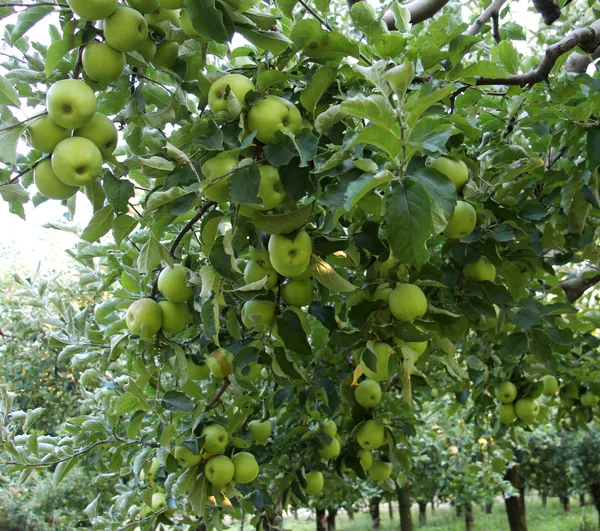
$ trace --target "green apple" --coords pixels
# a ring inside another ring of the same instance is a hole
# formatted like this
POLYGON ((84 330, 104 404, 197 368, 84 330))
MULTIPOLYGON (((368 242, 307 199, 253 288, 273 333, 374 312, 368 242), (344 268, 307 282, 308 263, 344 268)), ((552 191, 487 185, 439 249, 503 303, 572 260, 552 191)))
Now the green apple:
POLYGON ((158 471, 160 467, 160 462, 158 458, 154 457, 151 462, 150 466, 147 473, 142 470, 140 472, 140 481, 148 480, 150 482, 154 482, 156 479, 158 471))
POLYGON ((536 419, 538 415, 540 410, 539 405, 535 399, 529 398, 521 398, 516 401, 515 406, 515 412, 518 418, 523 420, 528 423, 532 423, 536 419))
POLYGON ((172 69, 177 60, 179 51, 179 43, 172 41, 162 41, 157 47, 154 57, 151 62, 154 67, 158 69, 172 69))
POLYGON ((277 285, 278 279, 278 273, 271 267, 266 267, 264 261, 250 260, 246 265, 244 272, 244 279, 247 284, 253 283, 263 279, 263 278, 267 277, 267 281, 264 287, 268 290, 272 289, 277 285))
POLYGON ((74 136, 79 137, 86 138, 94 143, 101 153, 103 158, 106 159, 110 157, 116 149, 118 141, 118 132, 112 120, 100 113, 96 113, 92 119, 84 126, 74 131, 74 136))
POLYGON ((45 159, 36 165, 34 172, 34 181, 38 190, 41 194, 49 199, 65 200, 75 195, 79 188, 67 185, 60 180, 54 173, 50 159, 45 159))
POLYGON ((189 379, 197 381, 206 380, 210 377, 210 370, 207 364, 201 365, 197 365, 191 358, 187 358, 187 374, 189 379))
POLYGON ((102 154, 93 142, 85 138, 79 137, 70 137, 60 142, 55 149, 52 155, 51 161, 53 170, 58 178, 64 183, 70 186, 80 187, 91 183, 101 174, 102 164, 102 154))
POLYGON ((274 269, 281 275, 291 277, 298 275, 304 272, 309 265, 312 253, 312 243, 309 235, 305 230, 301 230, 296 236, 294 240, 292 240, 283 235, 274 234, 269 238, 268 249, 271 263, 274 269))
POLYGON ((180 9, 184 7, 184 0, 159 0, 160 5, 165 8, 168 9, 173 10, 180 9))
POLYGON ((229 74, 222 77, 213 82, 209 90, 208 99, 208 104, 211 110, 215 114, 219 112, 228 111, 228 101, 231 94, 238 100, 242 108, 245 107, 245 97, 248 92, 255 90, 254 84, 245 76, 238 74, 229 74))
POLYGON ((337 434, 337 426, 335 422, 330 419, 323 423, 321 430, 324 434, 328 436, 333 437, 337 434))
POLYGON ((431 397, 435 399, 436 398, 439 396, 439 392, 437 388, 432 388, 431 391, 431 397))
POLYGON ((360 365, 364 375, 371 380, 379 381, 388 380, 390 376, 388 368, 389 360, 390 356, 394 354, 394 349, 386 343, 378 342, 373 345, 373 353, 369 350, 362 353, 360 365), (364 357, 370 353, 374 354, 377 360, 376 367, 376 372, 370 369, 364 357))
POLYGON ((292 306, 300 306, 298 307, 309 305, 313 299, 313 285, 311 280, 289 280, 281 287, 281 295, 285 303, 292 306))
POLYGON ((126 324, 131 332, 143 339, 152 339, 160 329, 162 324, 162 312, 158 303, 152 299, 148 298, 142 298, 132 303, 129 307, 126 317, 126 324))
POLYGON ((566 408, 570 408, 574 406, 575 402, 573 398, 568 396, 560 396, 560 401, 562 406, 566 408))
POLYGON ((56 82, 52 85, 48 91, 46 97, 46 105, 50 118, 59 126, 69 130, 76 129, 82 127, 93 118, 96 112, 97 104, 96 98, 93 90, 82 81, 71 79, 67 79, 56 82))
POLYGON ((252 363, 248 366, 241 369, 239 367, 237 371, 237 376, 243 380, 248 381, 254 381, 260 377, 262 370, 262 366, 258 363, 252 363))
POLYGON ((391 463, 378 460, 374 460, 371 466, 368 471, 371 478, 376 481, 384 481, 388 479, 391 473, 392 469, 391 463))
POLYGON ((514 422, 517 417, 514 404, 510 403, 511 404, 501 404, 498 408, 499 419, 501 423, 506 424, 510 424, 514 422))
POLYGON ((329 444, 322 443, 319 447, 318 452, 321 457, 322 458, 327 460, 332 459, 338 457, 341 451, 341 447, 339 442, 336 438, 332 438, 329 444))
POLYGON ((95 81, 105 82, 109 83, 117 81, 125 69, 126 63, 126 58, 124 53, 116 50, 107 44, 93 41, 86 45, 82 57, 82 62, 84 70, 88 77, 95 81))
POLYGON ((370 379, 362 381, 355 389, 354 394, 357 403, 361 406, 367 408, 372 408, 378 405, 381 400, 382 394, 381 388, 378 382, 370 379))
POLYGON ((127 4, 132 8, 144 14, 152 12, 156 10, 160 5, 159 0, 127 0, 127 4))
POLYGON ((210 185, 204 189, 204 194, 207 199, 217 202, 224 202, 229 200, 228 175, 234 171, 238 165, 237 159, 227 156, 218 156, 210 159, 205 162, 202 167, 201 172, 205 179, 209 182, 219 179, 218 181, 210 185), (221 178, 226 175, 228 177, 221 178))
POLYGON ((357 451, 357 455, 360 461, 361 467, 362 465, 363 470, 367 471, 372 465, 374 460, 372 454, 369 450, 361 449, 357 451))
POLYGON ((543 394, 546 396, 555 396, 558 390, 559 386, 558 380, 552 375, 546 375, 542 378, 543 386, 543 394))
POLYGON ((235 468, 234 479, 236 483, 244 484, 251 483, 259 475, 259 466, 254 455, 248 452, 241 452, 234 455, 232 459, 235 468))
POLYGON ((168 506, 167 505, 166 497, 164 492, 157 492, 152 494, 151 502, 151 506, 152 510, 156 512, 168 506))
POLYGON ((218 378, 223 378, 229 376, 232 372, 233 354, 225 349, 217 349, 207 359, 207 364, 213 377, 218 378))
POLYGON ((298 275, 294 275, 293 277, 288 277, 293 279, 294 280, 308 280, 312 278, 312 269, 309 265, 303 272, 298 275))
POLYGON ((258 197, 262 200, 262 205, 251 205, 259 210, 266 211, 274 208, 281 204, 285 197, 286 193, 277 168, 269 165, 261 165, 260 170, 261 180, 260 180, 258 197))
POLYGON ((517 387, 513 383, 509 381, 505 381, 497 385, 495 389, 495 396, 498 401, 502 403, 507 404, 514 402, 517 397, 518 391, 517 387))
POLYGON ((428 341, 416 342, 406 342, 394 336, 393 340, 396 346, 400 348, 403 346, 406 346, 415 351, 420 355, 424 353, 428 345, 428 341))
POLYGON ((460 192, 468 180, 469 176, 468 168, 464 162, 460 160, 446 157, 440 157, 434 161, 431 167, 448 177, 454 184, 458 192, 460 192))
POLYGON ((104 36, 107 43, 116 50, 122 52, 130 52, 134 51, 144 44, 148 36, 148 24, 142 14, 138 11, 129 7, 119 6, 113 14, 104 21, 104 36))
POLYGON ((218 487, 223 487, 233 480, 235 473, 235 467, 233 462, 227 456, 219 455, 209 459, 206 464, 205 473, 207 480, 212 484, 218 487))
POLYGON ((392 285, 388 282, 385 282, 378 284, 373 294, 373 300, 380 300, 385 303, 389 303, 389 298, 393 290, 392 285))
POLYGON ((591 407, 595 406, 600 402, 600 398, 594 394, 590 392, 585 392, 587 393, 582 394, 580 398, 581 404, 582 406, 587 407, 591 407))
POLYGON ((385 444, 386 438, 385 429, 382 423, 377 420, 370 419, 364 422, 359 428, 356 434, 357 441, 360 447, 367 450, 373 450, 378 448, 385 444))
POLYGON ((48 115, 45 115, 29 123, 25 131, 26 140, 32 148, 44 153, 51 153, 61 141, 71 136, 71 131, 64 128, 55 123, 48 115))
POLYGON ((111 15, 117 8, 118 4, 117 0, 67 0, 67 2, 72 11, 82 19, 92 21, 105 19, 111 15))
POLYGON ((271 434, 272 430, 271 424, 268 420, 264 421, 254 420, 248 424, 248 428, 251 436, 254 441, 259 444, 265 444, 268 440, 271 434))
POLYGON ((188 468, 192 467, 198 464, 202 459, 201 454, 194 454, 191 450, 184 446, 178 445, 174 451, 174 457, 178 462, 180 466, 188 468))
POLYGON ((151 36, 148 36, 144 43, 135 50, 141 54, 144 59, 147 63, 151 62, 156 54, 157 50, 157 43, 153 40, 151 36))
POLYGON ((307 485, 305 490, 307 494, 314 495, 319 494, 323 490, 324 484, 324 478, 322 472, 318 471, 312 471, 305 474, 307 485))
POLYGON ((460 239, 465 237, 472 233, 476 226, 477 216, 475 210, 472 205, 464 201, 457 201, 457 203, 453 214, 449 221, 444 231, 445 236, 452 239, 460 239))
POLYGON ((496 275, 496 267, 490 262, 488 258, 484 256, 480 256, 477 260, 466 265, 463 269, 464 276, 468 279, 477 282, 483 282, 485 281, 494 282, 496 275))
POLYGON ((169 22, 178 28, 181 27, 181 22, 178 10, 170 10, 160 6, 154 11, 144 15, 144 17, 149 27, 153 29, 155 33, 161 36, 165 35, 164 30, 158 25, 164 22, 169 22))
POLYGON ((192 298, 193 294, 192 287, 188 285, 188 279, 191 272, 189 269, 181 264, 176 264, 172 267, 167 267, 162 270, 158 278, 158 282, 157 286, 162 295, 168 300, 174 303, 183 303, 192 298))
POLYGON ((256 138, 264 144, 276 141, 275 132, 280 131, 286 133, 299 134, 302 126, 302 118, 300 113, 294 104, 287 100, 278 96, 269 95, 251 107, 248 116, 248 125, 251 131, 256 132, 256 138))
POLYGON ((393 291, 390 295, 389 305, 392 315, 399 321, 405 322, 407 321, 411 322, 424 316, 427 310, 427 300, 424 293, 419 286, 407 283, 400 283, 393 291))
POLYGON ((271 327, 274 321, 276 308, 274 303, 270 301, 254 300, 249 300, 243 304, 241 315, 242 322, 248 329, 253 329, 258 332, 263 332, 271 327))
POLYGON ((191 320, 191 314, 188 306, 186 303, 178 304, 177 304, 167 300, 158 302, 162 312, 162 332, 168 335, 178 333, 186 329, 191 320))
POLYGON ((201 436, 205 438, 204 445, 204 451, 211 453, 220 453, 224 451, 229 441, 229 436, 227 430, 220 424, 212 423, 214 424, 209 424, 202 429, 201 436))

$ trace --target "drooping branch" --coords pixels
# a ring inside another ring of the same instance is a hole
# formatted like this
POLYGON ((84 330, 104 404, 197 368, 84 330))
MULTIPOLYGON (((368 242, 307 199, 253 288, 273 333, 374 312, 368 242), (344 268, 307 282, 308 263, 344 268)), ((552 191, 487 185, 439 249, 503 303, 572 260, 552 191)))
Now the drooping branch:
MULTIPOLYGON (((450 0, 414 0, 411 2, 404 5, 408 10, 411 17, 410 21, 412 25, 418 24, 431 18, 437 14, 450 0)), ((389 11, 384 14, 383 20, 390 30, 396 29, 394 16, 392 12, 389 11)))
POLYGON ((600 43, 600 18, 587 27, 577 29, 570 33, 562 39, 547 48, 541 61, 537 68, 522 74, 511 75, 503 78, 496 78, 481 76, 476 78, 476 85, 498 85, 529 86, 547 80, 550 73, 559 57, 579 46, 586 50, 594 51, 600 43))
POLYGON ((585 269, 576 276, 575 278, 564 281, 560 285, 564 292, 568 302, 572 303, 579 299, 589 288, 600 282, 600 274, 590 277, 584 277, 585 274, 594 271, 598 271, 598 269, 590 267, 585 269))
POLYGON ((572 53, 567 60, 564 67, 565 72, 576 73, 582 74, 586 72, 590 64, 594 61, 600 58, 600 47, 590 55, 577 52, 572 53))
POLYGON ((223 381, 221 386, 211 401, 205 406, 204 411, 205 413, 209 411, 215 407, 219 402, 222 396, 231 383, 231 382, 226 376, 223 381))
POLYGON ((550 25, 555 21, 559 19, 561 12, 559 4, 553 0, 533 0, 533 5, 536 11, 541 14, 545 24, 550 25))
POLYGON ((482 29, 485 24, 491 19, 498 16, 500 10, 507 0, 493 0, 489 7, 484 11, 466 31, 466 35, 477 35, 482 29))

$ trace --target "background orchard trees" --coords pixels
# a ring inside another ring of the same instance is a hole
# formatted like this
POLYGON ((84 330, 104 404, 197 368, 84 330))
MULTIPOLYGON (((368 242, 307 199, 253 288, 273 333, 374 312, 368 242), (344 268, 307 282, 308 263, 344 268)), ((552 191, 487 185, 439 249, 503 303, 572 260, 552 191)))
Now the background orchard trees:
POLYGON ((433 0, 374 7, 364 2, 168 2, 98 2, 97 10, 78 0, 0 5, 5 30, 0 85, 0 193, 12 212, 25 218, 26 207, 53 199, 64 204, 65 230, 84 201, 94 212, 72 254, 91 297, 56 303, 48 345, 80 376, 86 409, 65 413, 49 438, 31 429, 41 410, 25 411, 26 427, 15 418, 10 380, 1 389, 2 466, 24 477, 37 468, 52 471, 56 485, 78 464, 94 470, 94 489, 84 513, 94 529, 154 528, 159 523, 221 529, 225 518, 247 519, 260 530, 280 527, 283 509, 316 506, 345 480, 364 486, 374 513, 380 497, 400 496, 404 508, 419 476, 420 434, 434 431, 420 413, 439 394, 438 413, 463 410, 453 429, 444 426, 442 444, 446 475, 441 495, 464 507, 467 528, 471 504, 486 501, 493 490, 505 493, 511 530, 526 530, 516 463, 508 451, 526 446, 526 434, 541 422, 582 430, 595 425, 600 397, 596 303, 585 291, 598 281, 599 78, 584 72, 600 41, 600 21, 592 3, 580 0, 561 8, 535 3, 549 27, 526 32, 514 10, 526 2, 460 3, 433 0), (500 418, 501 383, 511 390, 500 418), (372 390, 361 398, 354 389, 367 380, 372 390), (548 376, 555 377, 558 390, 544 386, 548 376))

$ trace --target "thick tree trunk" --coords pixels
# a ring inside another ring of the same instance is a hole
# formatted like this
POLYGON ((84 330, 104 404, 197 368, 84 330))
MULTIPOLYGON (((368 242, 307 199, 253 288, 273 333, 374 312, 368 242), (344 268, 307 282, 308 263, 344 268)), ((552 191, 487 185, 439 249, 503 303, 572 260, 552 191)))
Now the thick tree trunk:
POLYGON ((547 505, 547 495, 544 493, 542 493, 541 496, 542 507, 544 507, 544 509, 547 505))
POLYGON ((388 509, 390 520, 393 520, 394 515, 392 503, 391 499, 388 503, 388 509))
POLYGON ((336 527, 336 517, 338 510, 338 508, 328 508, 327 513, 327 530, 330 531, 335 531, 336 527))
POLYGON ((563 507, 564 513, 569 513, 570 511, 570 500, 568 496, 561 496, 560 499, 561 503, 563 507))
MULTIPOLYGON (((510 531, 527 531, 526 515, 525 512, 524 495, 514 496, 505 499, 505 507, 509 523, 510 531)), ((506 479, 511 483, 513 487, 521 492, 523 492, 519 484, 518 472, 516 467, 511 467, 506 473, 506 479)))
POLYGON ((474 519, 473 517, 472 504, 470 503, 464 505, 464 513, 465 527, 466 531, 472 531, 473 529, 474 519))
POLYGON ((590 490, 592 501, 597 511, 599 520, 599 526, 600 524, 600 482, 591 485, 590 490))
POLYGON ((525 490, 525 486, 521 486, 519 489, 520 497, 523 509, 523 513, 526 518, 526 505, 525 490))
POLYGON ((316 530, 319 531, 326 531, 326 513, 325 509, 317 509, 316 512, 316 530))
POLYGON ((586 505, 585 493, 580 493, 579 496, 579 503, 580 507, 585 507, 586 505))
POLYGON ((419 512, 419 526, 422 527, 426 526, 427 522, 426 513, 427 502, 419 501, 418 500, 419 512))
POLYGON ((283 506, 280 498, 275 501, 273 510, 265 515, 264 521, 264 527, 265 531, 279 531, 281 528, 283 523, 283 519, 282 515, 283 511, 283 506))
POLYGON ((369 501, 369 512, 371 516, 373 523, 373 530, 380 530, 380 515, 379 506, 381 498, 378 496, 373 496, 369 501))
POLYGON ((354 520, 354 512, 353 510, 349 510, 347 511, 349 520, 354 520))
POLYGON ((462 518, 463 514, 463 509, 462 505, 457 505, 455 508, 456 513, 456 517, 458 518, 462 518))
POLYGON ((407 483, 401 488, 397 488, 397 494, 399 506, 400 524, 400 531, 413 531, 414 529, 412 518, 411 510, 410 487, 409 483, 407 483))
POLYGON ((430 501, 431 505, 431 511, 433 515, 435 512, 435 500, 433 499, 430 501))
POLYGON ((488 514, 492 514, 493 508, 493 503, 491 502, 487 502, 485 506, 485 513, 488 514))

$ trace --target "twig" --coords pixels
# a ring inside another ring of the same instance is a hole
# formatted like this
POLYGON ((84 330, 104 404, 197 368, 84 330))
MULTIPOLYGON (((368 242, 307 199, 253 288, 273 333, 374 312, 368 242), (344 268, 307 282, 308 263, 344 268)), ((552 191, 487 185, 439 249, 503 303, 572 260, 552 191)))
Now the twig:
POLYGON ((165 507, 160 510, 156 512, 153 512, 151 515, 139 520, 133 521, 128 524, 117 529, 117 531, 125 531, 133 527, 136 527, 146 522, 160 514, 164 513, 168 508, 169 507, 165 507))
POLYGON ((549 169, 563 156, 567 149, 567 146, 563 146, 557 153, 555 157, 549 163, 546 168, 549 169))
POLYGON ((46 155, 35 161, 33 165, 30 167, 20 171, 12 178, 7 182, 0 185, 0 187, 10 185, 16 183, 21 177, 34 170, 37 165, 44 160, 48 158, 51 155, 46 155))
MULTIPOLYGON (((433 17, 450 1, 448 0, 413 0, 413 1, 403 6, 408 10, 411 16, 410 22, 413 25, 421 23, 433 17)), ((389 11, 384 14, 382 21, 383 20, 390 30, 396 30, 393 12, 389 11)))
POLYGON ((47 114, 47 112, 43 112, 21 121, 14 124, 12 124, 0 129, 0 133, 14 128, 41 117, 47 114))
POLYGON ((77 60, 73 75, 73 79, 77 79, 80 77, 81 71, 83 67, 82 60, 82 55, 85 48, 85 45, 81 45, 83 46, 80 46, 78 51, 77 60))
POLYGON ((1 3, 0 8, 5 7, 22 7, 29 8, 41 6, 49 6, 63 8, 69 8, 69 5, 52 2, 46 2, 40 1, 42 2, 37 2, 33 4, 15 3, 1 3))
POLYGON ((197 214, 190 220, 178 235, 174 241, 170 249, 170 254, 172 258, 177 259, 175 252, 178 246, 184 237, 202 217, 209 209, 217 204, 217 203, 213 201, 209 201, 208 203, 204 204, 197 214))
POLYGON ((498 18, 499 12, 502 7, 506 2, 508 0, 494 0, 490 5, 475 21, 467 30, 465 33, 467 35, 476 35, 480 32, 483 27, 490 19, 494 17, 498 18))
POLYGON ((225 377, 221 386, 213 398, 205 407, 203 411, 205 413, 209 411, 217 405, 221 398, 224 393, 231 383, 229 379, 225 377))
POLYGON ((499 13, 494 13, 491 18, 492 22, 492 37, 494 38, 495 42, 499 44, 500 43, 502 39, 501 38, 499 20, 499 13))

